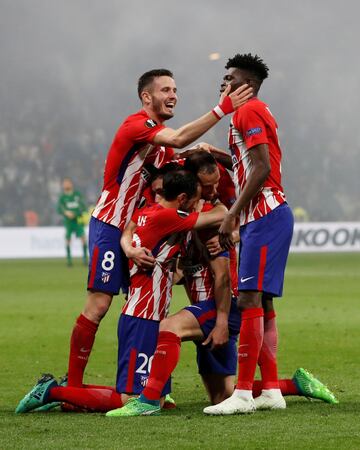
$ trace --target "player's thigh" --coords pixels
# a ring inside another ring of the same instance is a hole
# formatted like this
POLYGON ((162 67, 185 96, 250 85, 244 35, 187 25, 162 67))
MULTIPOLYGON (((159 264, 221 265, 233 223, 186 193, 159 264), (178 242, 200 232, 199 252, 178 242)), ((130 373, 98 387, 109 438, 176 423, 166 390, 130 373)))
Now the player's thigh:
POLYGON ((177 313, 164 319, 160 323, 160 331, 169 331, 174 333, 183 340, 202 340, 204 336, 198 321, 194 315, 190 311, 183 309, 177 313))
POLYGON ((240 230, 241 243, 240 248, 240 255, 238 285, 240 292, 265 292, 274 296, 281 296, 284 276, 285 267, 291 241, 293 225, 293 219, 291 211, 287 204, 283 204, 263 217, 244 226, 240 230))
POLYGON ((85 234, 84 225, 82 224, 76 224, 76 226, 75 233, 77 238, 84 238, 85 234))
POLYGON ((113 295, 117 295, 121 289, 126 293, 128 289, 129 280, 128 263, 122 250, 120 244, 121 233, 118 228, 102 222, 92 217, 90 222, 89 233, 89 251, 90 257, 89 261, 88 290, 95 292, 103 292, 113 295))
MULTIPOLYGON (((130 395, 136 394, 140 394, 146 385, 151 368, 154 353, 156 348, 159 329, 159 322, 135 317, 122 314, 120 317, 118 327, 118 364, 116 388, 118 392, 130 395)), ((164 388, 162 394, 163 396, 171 392, 171 380, 169 379, 164 388)))

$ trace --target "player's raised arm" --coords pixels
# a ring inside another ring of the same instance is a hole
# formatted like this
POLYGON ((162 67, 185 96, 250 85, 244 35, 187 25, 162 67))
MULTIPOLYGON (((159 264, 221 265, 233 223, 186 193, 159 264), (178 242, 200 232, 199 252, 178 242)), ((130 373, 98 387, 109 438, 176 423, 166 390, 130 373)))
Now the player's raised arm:
POLYGON ((152 255, 150 250, 145 247, 133 247, 132 243, 133 241, 133 237, 136 227, 136 222, 130 221, 126 228, 125 228, 120 241, 121 246, 127 258, 131 259, 135 264, 141 268, 146 269, 152 269, 155 263, 155 259, 152 255))
POLYGON ((224 205, 219 203, 211 210, 207 212, 203 212, 199 213, 199 215, 194 227, 194 229, 198 229, 205 228, 211 226, 219 226, 222 222, 228 210, 224 205))
POLYGON ((239 107, 243 105, 253 94, 252 88, 245 84, 240 87, 230 94, 230 86, 221 95, 219 104, 211 111, 199 118, 175 130, 170 128, 165 128, 157 133, 153 140, 154 144, 170 146, 177 148, 182 148, 196 140, 212 127, 224 116, 233 112, 239 107))

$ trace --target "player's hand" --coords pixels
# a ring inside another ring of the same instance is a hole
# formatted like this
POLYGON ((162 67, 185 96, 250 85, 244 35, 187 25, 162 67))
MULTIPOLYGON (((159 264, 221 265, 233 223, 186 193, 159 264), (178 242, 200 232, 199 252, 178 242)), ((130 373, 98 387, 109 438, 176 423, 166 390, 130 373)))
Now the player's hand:
POLYGON ((73 219, 77 216, 74 215, 76 214, 71 211, 65 211, 64 214, 67 218, 72 219, 73 219))
POLYGON ((231 88, 229 84, 221 95, 220 100, 218 106, 214 108, 213 112, 220 119, 225 115, 230 114, 247 102, 247 100, 253 96, 253 89, 246 84, 243 84, 230 94, 231 88))
POLYGON ((214 350, 218 349, 227 344, 229 340, 229 335, 228 326, 227 322, 222 324, 216 324, 212 331, 210 333, 207 338, 201 345, 205 346, 211 343, 210 350, 214 350))
POLYGON ((219 253, 223 251, 223 249, 220 244, 219 239, 219 235, 217 235, 206 241, 206 246, 208 251, 211 256, 215 256, 219 254, 219 253))
POLYGON ((155 263, 155 259, 152 254, 150 250, 145 247, 135 247, 131 249, 131 251, 127 254, 128 258, 132 260, 139 268, 146 270, 151 269, 154 267, 155 263))
POLYGON ((225 216, 223 221, 219 229, 219 242, 221 246, 222 247, 227 250, 228 250, 232 247, 234 247, 233 234, 236 224, 236 218, 227 213, 225 216))
POLYGON ((197 152, 201 151, 205 151, 210 153, 210 149, 213 147, 209 144, 205 143, 200 143, 186 150, 179 153, 175 153, 172 158, 172 159, 177 161, 180 159, 186 158, 197 152))

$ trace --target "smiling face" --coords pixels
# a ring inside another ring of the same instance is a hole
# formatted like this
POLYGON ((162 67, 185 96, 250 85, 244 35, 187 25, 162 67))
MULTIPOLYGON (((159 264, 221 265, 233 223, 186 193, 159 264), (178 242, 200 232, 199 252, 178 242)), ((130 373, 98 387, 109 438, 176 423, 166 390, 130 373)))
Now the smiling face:
POLYGON ((175 82, 173 78, 166 76, 161 76, 159 77, 155 77, 150 85, 142 91, 141 97, 143 102, 144 108, 151 112, 155 119, 157 119, 161 122, 169 119, 174 116, 174 111, 177 100, 177 90, 175 82))

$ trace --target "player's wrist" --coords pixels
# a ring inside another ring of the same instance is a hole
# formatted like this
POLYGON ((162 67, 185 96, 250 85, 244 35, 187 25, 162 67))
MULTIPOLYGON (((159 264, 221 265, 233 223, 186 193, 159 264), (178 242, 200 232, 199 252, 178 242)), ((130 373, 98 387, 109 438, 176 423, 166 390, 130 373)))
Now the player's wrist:
POLYGON ((219 327, 227 327, 228 325, 228 313, 223 311, 217 311, 216 326, 219 327))
POLYGON ((212 112, 218 120, 221 120, 225 115, 230 114, 235 111, 234 110, 234 109, 231 98, 227 95, 222 101, 222 102, 215 106, 212 110, 212 112))

